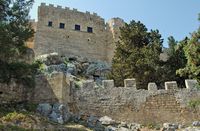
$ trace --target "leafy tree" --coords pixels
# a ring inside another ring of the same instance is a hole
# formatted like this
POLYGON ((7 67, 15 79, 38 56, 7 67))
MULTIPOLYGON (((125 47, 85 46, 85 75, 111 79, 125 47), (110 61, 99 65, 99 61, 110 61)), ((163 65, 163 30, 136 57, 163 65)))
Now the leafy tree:
POLYGON ((187 42, 187 38, 185 38, 185 40, 179 42, 174 39, 174 37, 170 36, 168 39, 168 43, 169 47, 166 52, 168 57, 167 61, 162 63, 162 77, 160 77, 160 79, 162 82, 163 83, 166 81, 170 81, 172 80, 177 81, 178 85, 182 87, 184 86, 184 80, 188 77, 180 77, 180 76, 176 74, 176 70, 180 69, 181 68, 185 67, 187 60, 185 56, 184 49, 182 49, 186 46, 187 42))
POLYGON ((157 82, 159 75, 158 76, 159 62, 160 62, 159 58, 160 54, 162 51, 162 44, 163 40, 162 40, 158 30, 151 30, 149 33, 148 31, 144 24, 140 23, 142 22, 131 21, 129 25, 126 23, 124 27, 121 28, 121 35, 120 40, 116 43, 116 47, 115 54, 112 61, 112 69, 110 77, 111 78, 115 80, 117 86, 122 86, 123 84, 123 80, 127 78, 136 78, 137 82, 139 88, 146 88, 148 82, 156 81, 157 82))
POLYGON ((27 50, 25 43, 29 38, 33 37, 34 32, 29 22, 29 11, 32 6, 33 2, 33 0, 0 0, 0 82, 8 82, 11 78, 15 78, 22 82, 26 82, 26 84, 32 83, 29 81, 34 79, 34 75, 36 71, 37 65, 31 65, 27 64, 24 62, 20 62, 19 59, 23 55, 24 55, 27 50))
POLYGON ((187 41, 187 45, 184 47, 184 51, 187 59, 187 63, 185 67, 185 68, 180 69, 176 72, 182 76, 188 76, 189 78, 196 79, 200 82, 200 27, 196 32, 192 33, 191 38, 187 41))
POLYGON ((24 44, 28 39, 32 37, 34 32, 29 22, 29 11, 33 3, 33 0, 27 0, 29 1, 23 0, 0 0, 0 47, 0 59, 1 61, 12 62, 16 62, 19 57, 25 53, 26 49, 25 44, 24 44))

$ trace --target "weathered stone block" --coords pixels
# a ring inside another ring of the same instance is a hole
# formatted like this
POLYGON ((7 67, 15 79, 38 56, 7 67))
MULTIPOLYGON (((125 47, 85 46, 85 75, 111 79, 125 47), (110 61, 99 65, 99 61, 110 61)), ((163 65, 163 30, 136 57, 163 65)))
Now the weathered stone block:
POLYGON ((185 84, 187 89, 191 89, 195 88, 198 83, 197 80, 187 79, 186 81, 185 79, 185 84))
POLYGON ((57 8, 62 9, 62 6, 59 6, 58 4, 57 8))
POLYGON ((124 86, 127 87, 131 87, 136 88, 136 81, 133 77, 133 79, 125 79, 124 82, 124 86))
POLYGON ((157 91, 157 87, 156 83, 148 83, 148 90, 151 91, 157 91))
POLYGON ((177 82, 176 81, 172 81, 170 82, 165 82, 165 90, 177 90, 178 88, 177 82))
POLYGON ((53 4, 49 4, 49 7, 54 7, 54 5, 53 4))
POLYGON ((65 7, 65 10, 70 10, 70 8, 69 7, 65 7))
POLYGON ((103 80, 102 83, 103 87, 106 88, 114 88, 114 80, 103 80))
POLYGON ((46 6, 46 3, 41 3, 41 6, 46 6))
POLYGON ((77 12, 78 10, 75 8, 73 8, 73 11, 77 12))
POLYGON ((94 88, 95 84, 94 85, 94 80, 85 80, 87 81, 83 82, 83 86, 82 89, 85 90, 85 89, 88 90, 92 90, 94 88))

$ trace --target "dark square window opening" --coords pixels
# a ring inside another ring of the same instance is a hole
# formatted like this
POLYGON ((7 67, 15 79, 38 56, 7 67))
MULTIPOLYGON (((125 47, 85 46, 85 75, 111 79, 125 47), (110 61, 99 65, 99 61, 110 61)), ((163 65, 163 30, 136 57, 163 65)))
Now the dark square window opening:
POLYGON ((80 30, 80 25, 75 25, 75 30, 81 31, 80 30))
POLYGON ((51 21, 49 21, 48 24, 49 27, 52 27, 53 26, 53 22, 51 21))
POLYGON ((60 23, 60 24, 59 28, 62 29, 66 28, 65 27, 65 24, 64 23, 60 23))
POLYGON ((87 27, 87 32, 92 33, 93 33, 93 28, 91 27, 87 27))

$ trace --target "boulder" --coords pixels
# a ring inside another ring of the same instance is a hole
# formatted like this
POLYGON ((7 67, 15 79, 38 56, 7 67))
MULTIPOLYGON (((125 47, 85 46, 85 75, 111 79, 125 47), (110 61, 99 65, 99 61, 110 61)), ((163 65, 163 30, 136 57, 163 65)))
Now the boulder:
POLYGON ((127 124, 127 127, 132 130, 140 130, 141 126, 140 124, 134 123, 129 123, 131 124, 127 124))
POLYGON ((46 117, 50 115, 48 114, 50 114, 52 110, 52 106, 48 103, 42 103, 44 104, 39 104, 37 108, 37 111, 42 115, 46 117))
POLYGON ((54 122, 56 122, 60 124, 64 124, 64 123, 68 122, 71 117, 71 113, 69 111, 68 107, 58 103, 54 104, 51 106, 50 104, 46 103, 44 104, 39 104, 37 110, 40 114, 44 116, 50 118, 48 119, 54 122))
POLYGON ((112 126, 109 126, 105 128, 105 131, 117 131, 117 128, 112 126))
POLYGON ((103 117, 102 117, 98 120, 100 121, 102 125, 111 125, 115 124, 115 121, 110 118, 111 117, 105 116, 103 117))
POLYGON ((75 64, 71 63, 68 63, 67 66, 67 74, 76 75, 77 73, 76 67, 75 64))
POLYGON ((98 119, 98 118, 92 115, 90 115, 87 121, 87 124, 89 128, 101 129, 102 128, 101 124, 98 119))
POLYGON ((199 126, 200 128, 200 121, 194 121, 192 124, 192 126, 199 126))
POLYGON ((174 131, 178 129, 179 128, 179 124, 169 123, 164 123, 163 126, 164 130, 167 131, 174 131))
POLYGON ((200 127, 188 127, 182 130, 183 131, 200 131, 200 127))
POLYGON ((59 118, 58 114, 54 111, 53 110, 49 116, 48 115, 49 120, 53 121, 54 122, 58 123, 58 118, 59 118))
POLYGON ((121 127, 117 130, 120 131, 132 131, 130 130, 129 129, 124 127, 121 127))

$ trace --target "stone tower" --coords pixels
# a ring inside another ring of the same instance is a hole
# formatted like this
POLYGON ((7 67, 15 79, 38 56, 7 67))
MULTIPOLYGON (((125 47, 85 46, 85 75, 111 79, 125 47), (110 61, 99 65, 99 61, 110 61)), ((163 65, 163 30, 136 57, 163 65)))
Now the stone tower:
POLYGON ((107 35, 111 38, 109 39, 113 39, 112 43, 109 43, 108 46, 109 47, 107 53, 109 63, 110 62, 111 62, 114 55, 114 53, 116 46, 116 42, 119 41, 120 33, 120 27, 123 27, 125 24, 124 20, 120 18, 116 17, 118 18, 113 18, 109 20, 108 19, 107 25, 107 29, 108 29, 110 33, 107 35))
POLYGON ((71 9, 67 7, 64 8, 60 6, 48 5, 42 3, 38 8, 38 17, 37 28, 34 41, 34 49, 36 56, 56 52, 61 55, 69 56, 69 55, 86 57, 90 59, 106 61, 106 62, 111 63, 112 58, 115 47, 115 41, 117 41, 119 36, 119 27, 123 26, 124 23, 122 19, 118 18, 113 18, 107 23, 104 22, 106 21, 95 13, 91 13, 87 11, 85 12, 81 12, 76 9, 71 9))

